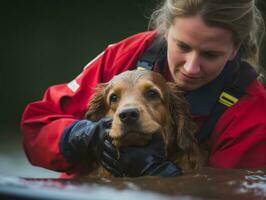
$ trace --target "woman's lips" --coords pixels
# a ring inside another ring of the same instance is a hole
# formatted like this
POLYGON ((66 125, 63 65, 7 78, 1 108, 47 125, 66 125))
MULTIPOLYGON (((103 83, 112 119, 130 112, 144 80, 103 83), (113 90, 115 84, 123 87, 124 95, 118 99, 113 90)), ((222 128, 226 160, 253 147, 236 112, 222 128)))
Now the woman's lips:
POLYGON ((194 82, 198 80, 200 78, 197 76, 191 76, 184 73, 180 72, 180 79, 186 82, 194 82))

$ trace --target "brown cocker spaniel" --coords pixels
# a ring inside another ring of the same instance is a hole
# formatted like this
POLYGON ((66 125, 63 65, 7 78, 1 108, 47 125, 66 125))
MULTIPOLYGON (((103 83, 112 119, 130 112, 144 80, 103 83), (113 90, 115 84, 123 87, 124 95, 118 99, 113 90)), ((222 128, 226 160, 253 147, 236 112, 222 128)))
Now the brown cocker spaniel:
MULTIPOLYGON (((182 169, 184 173, 200 168, 205 163, 194 135, 195 131, 194 125, 191 121, 187 103, 182 93, 174 83, 166 82, 164 78, 158 73, 146 70, 135 70, 124 72, 114 77, 110 82, 99 84, 96 89, 95 93, 90 100, 89 106, 85 118, 93 121, 97 121, 106 116, 113 116, 113 122, 109 135, 112 139, 112 143, 118 148, 122 146, 139 145, 139 146, 146 145, 153 133, 160 132, 164 140, 166 157, 182 169)), ((98 165, 94 165, 91 175, 104 176, 108 176, 106 172, 98 165)))

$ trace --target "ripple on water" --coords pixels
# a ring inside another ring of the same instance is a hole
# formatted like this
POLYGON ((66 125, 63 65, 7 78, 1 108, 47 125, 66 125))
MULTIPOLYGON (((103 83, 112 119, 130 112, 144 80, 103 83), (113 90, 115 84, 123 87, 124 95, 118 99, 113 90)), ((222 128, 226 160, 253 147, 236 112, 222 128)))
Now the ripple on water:
POLYGON ((251 174, 255 174, 253 175, 247 175, 244 177, 244 181, 241 183, 239 192, 246 193, 251 192, 255 194, 256 195, 265 196, 266 198, 266 175, 257 171, 256 173, 248 173, 251 174), (263 175, 258 175, 258 174, 262 174, 263 175))

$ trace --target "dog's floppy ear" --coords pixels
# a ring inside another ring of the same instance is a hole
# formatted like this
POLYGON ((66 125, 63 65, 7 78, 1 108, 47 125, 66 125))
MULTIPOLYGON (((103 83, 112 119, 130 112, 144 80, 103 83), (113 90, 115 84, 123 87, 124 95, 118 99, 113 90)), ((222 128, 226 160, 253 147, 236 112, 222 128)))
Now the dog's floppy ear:
POLYGON ((104 117, 106 113, 106 102, 105 98, 107 93, 107 88, 108 84, 106 83, 99 83, 95 89, 95 92, 90 99, 89 102, 87 111, 85 115, 85 118, 90 120, 93 121, 97 121, 104 117))
POLYGON ((182 91, 178 88, 176 84, 172 83, 167 83, 169 90, 170 95, 169 105, 170 113, 172 122, 173 132, 175 132, 175 142, 181 152, 183 162, 188 164, 184 167, 184 171, 189 171, 192 169, 197 169, 204 165, 205 160, 204 159, 197 140, 195 136, 196 128, 196 124, 192 120, 190 116, 189 107, 187 102, 184 96, 182 91))
POLYGON ((177 145, 181 150, 185 151, 189 151, 194 148, 192 146, 196 141, 194 134, 195 134, 195 126, 190 117, 189 107, 187 102, 182 92, 175 83, 169 82, 167 84, 169 88, 169 109, 171 117, 172 122, 172 127, 174 128, 174 132, 176 132, 175 139, 177 145))

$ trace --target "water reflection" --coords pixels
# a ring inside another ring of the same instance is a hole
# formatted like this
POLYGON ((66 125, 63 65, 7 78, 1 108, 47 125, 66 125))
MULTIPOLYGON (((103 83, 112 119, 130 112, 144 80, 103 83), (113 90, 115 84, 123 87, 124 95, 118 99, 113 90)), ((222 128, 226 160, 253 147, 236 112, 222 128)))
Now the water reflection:
POLYGON ((71 199, 87 199, 118 200, 133 199, 141 200, 158 199, 162 200, 175 199, 193 200, 204 199, 231 199, 238 200, 266 199, 266 168, 255 170, 239 170, 233 169, 229 170, 225 170, 209 168, 205 168, 195 173, 173 178, 144 177, 138 178, 88 178, 69 180, 54 179, 59 175, 56 173, 31 166, 26 159, 21 146, 21 139, 11 140, 5 138, 0 146, 0 199, 10 198, 21 199, 23 196, 26 199, 62 199, 66 200, 71 199))
POLYGON ((40 198, 55 199, 109 199, 146 199, 192 199, 232 199, 237 200, 266 199, 266 169, 254 170, 225 170, 209 168, 205 168, 198 172, 174 178, 145 177, 135 178, 86 178, 70 180, 50 179, 18 178, 0 178, 0 194, 3 194, 4 190, 10 193, 15 192, 9 188, 16 188, 16 191, 21 190, 19 195, 28 194, 32 195, 36 199, 40 198))
POLYGON ((244 181, 241 184, 241 188, 238 190, 241 192, 251 191, 257 195, 260 196, 265 196, 266 198, 266 175, 264 171, 262 170, 258 170, 254 173, 253 171, 247 171, 247 175, 244 177, 244 181))

